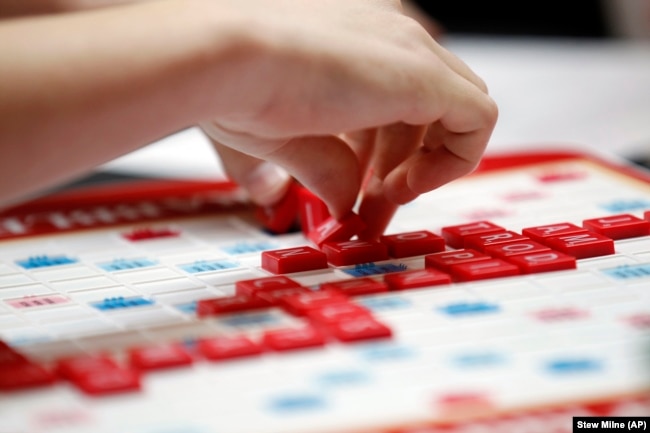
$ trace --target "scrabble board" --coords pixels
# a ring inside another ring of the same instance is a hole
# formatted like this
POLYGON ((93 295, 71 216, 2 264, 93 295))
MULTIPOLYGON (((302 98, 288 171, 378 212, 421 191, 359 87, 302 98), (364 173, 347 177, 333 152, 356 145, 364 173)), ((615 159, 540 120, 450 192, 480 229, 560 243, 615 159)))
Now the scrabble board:
POLYGON ((63 192, 0 213, 0 433, 447 433, 456 432, 551 433, 570 432, 572 416, 650 414, 650 175, 614 159, 574 152, 543 152, 492 156, 474 173, 401 207, 380 243, 357 241, 358 220, 330 221, 308 191, 298 190, 293 201, 272 209, 254 209, 234 184, 170 181, 144 182, 63 192))

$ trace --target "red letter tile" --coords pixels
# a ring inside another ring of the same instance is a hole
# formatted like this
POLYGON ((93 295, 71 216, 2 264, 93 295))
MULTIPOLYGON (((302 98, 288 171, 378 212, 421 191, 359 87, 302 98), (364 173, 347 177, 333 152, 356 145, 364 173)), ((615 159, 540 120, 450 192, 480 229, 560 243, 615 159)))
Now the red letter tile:
POLYGON ((98 370, 80 377, 73 379, 73 384, 87 394, 95 396, 125 392, 137 391, 141 388, 139 375, 135 370, 124 368, 108 368, 106 369, 98 370))
POLYGON ((277 234, 285 233, 290 230, 297 221, 298 213, 298 187, 296 183, 292 182, 284 197, 280 201, 273 205, 267 206, 257 206, 255 215, 262 225, 270 231, 277 234))
POLYGON ((330 291, 339 292, 350 296, 369 295, 367 294, 383 293, 388 291, 388 287, 385 282, 368 277, 363 277, 359 278, 353 278, 344 280, 321 283, 320 289, 324 291, 330 291))
POLYGON ((611 238, 592 232, 558 236, 546 239, 545 243, 553 249, 561 251, 580 259, 605 255, 614 254, 615 251, 614 242, 611 238))
POLYGON ((92 395, 98 395, 109 394, 118 392, 135 391, 140 389, 140 381, 138 373, 134 370, 130 368, 122 368, 108 355, 85 355, 68 357, 60 359, 57 363, 57 373, 62 377, 69 380, 77 387, 87 394, 92 395))
POLYGON ((453 248, 464 248, 464 241, 467 236, 482 234, 496 233, 506 231, 503 227, 499 226, 488 221, 479 221, 479 222, 443 227, 441 233, 447 244, 448 245, 453 248))
POLYGON ((389 258, 387 245, 374 241, 350 240, 348 241, 330 242, 326 242, 321 245, 321 251, 325 253, 329 262, 336 266, 343 266, 357 264, 368 263, 390 259, 389 258))
POLYGON ((426 230, 380 236, 380 241, 388 246, 389 253, 390 257, 399 258, 416 256, 440 252, 445 250, 445 243, 444 238, 426 230))
POLYGON ((349 302, 348 297, 341 293, 326 291, 313 291, 315 292, 288 296, 280 299, 280 305, 287 311, 292 314, 299 316, 304 316, 311 310, 315 308, 320 308, 327 305, 349 302))
POLYGON ((650 235, 650 222, 636 217, 629 214, 621 214, 601 218, 587 219, 583 221, 583 227, 591 231, 608 237, 614 239, 622 239, 650 235))
POLYGON ((359 233, 365 228, 365 224, 356 213, 351 212, 345 217, 339 221, 331 217, 326 220, 311 231, 307 236, 312 242, 320 247, 324 242, 341 241, 345 241, 350 239, 359 233))
POLYGON ((271 250, 262 252, 261 259, 262 268, 275 274, 293 273, 319 269, 323 269, 328 267, 326 255, 320 251, 308 246, 297 247, 277 250, 271 250))
POLYGON ((313 230, 327 220, 331 216, 326 204, 318 197, 306 188, 301 187, 298 194, 299 208, 299 212, 301 228, 305 236, 306 236, 313 230))
POLYGON ((0 391, 15 391, 29 388, 52 385, 57 378, 51 372, 40 365, 32 363, 14 363, 3 365, 0 369, 0 391))
POLYGON ((526 274, 542 272, 546 272, 572 269, 576 269, 576 260, 574 257, 557 251, 549 250, 546 252, 539 252, 535 253, 510 256, 506 258, 507 261, 518 266, 522 273, 526 274))
POLYGON ((308 293, 312 293, 313 291, 306 287, 300 286, 298 287, 276 288, 269 288, 266 290, 260 290, 256 291, 254 296, 263 300, 267 302, 272 306, 279 306, 281 303, 281 299, 285 297, 290 296, 308 293))
POLYGON ((254 342, 247 337, 243 336, 219 336, 213 338, 203 339, 198 342, 198 348, 201 354, 207 359, 215 361, 258 355, 262 353, 262 349, 260 345, 254 342))
POLYGON ((529 238, 511 231, 503 231, 503 232, 483 234, 467 236, 465 237, 464 244, 465 248, 472 249, 484 252, 486 247, 494 245, 499 245, 517 241, 528 240, 529 238))
POLYGON ((317 324, 332 324, 344 320, 356 319, 360 317, 367 317, 372 316, 371 311, 360 305, 350 302, 327 305, 307 311, 308 319, 317 324))
POLYGON ((325 345, 325 337, 317 328, 308 325, 301 328, 291 328, 267 330, 262 337, 262 341, 265 346, 277 351, 285 351, 306 348, 319 347, 325 345))
POLYGON ((461 249, 459 250, 442 252, 431 254, 425 256, 425 267, 430 268, 435 268, 445 272, 450 272, 451 266, 462 263, 466 263, 485 260, 489 260, 491 257, 486 254, 470 249, 461 249))
POLYGON ((499 259, 490 259, 488 260, 465 263, 454 265, 451 268, 452 275, 459 281, 470 281, 518 275, 520 273, 518 267, 503 260, 499 259))
POLYGON ((11 365, 28 363, 29 362, 26 357, 17 351, 12 348, 4 342, 0 340, 0 367, 3 367, 11 365))
POLYGON ((424 268, 426 269, 411 270, 409 271, 397 272, 384 275, 384 280, 392 291, 403 290, 433 286, 451 283, 451 278, 449 274, 433 268, 424 268))
POLYGON ((252 297, 237 295, 229 296, 199 300, 197 303, 196 312, 197 316, 204 317, 214 315, 241 312, 261 309, 271 307, 269 302, 257 297, 252 297))
POLYGON ((511 256, 524 254, 528 255, 541 252, 549 251, 552 250, 548 247, 532 240, 525 240, 512 242, 489 246, 486 247, 484 252, 496 258, 506 258, 511 256))
POLYGON ((544 244, 547 238, 568 234, 585 233, 587 230, 572 223, 563 222, 562 223, 524 228, 522 231, 523 235, 544 244))
POLYGON ((189 365, 193 363, 192 357, 182 345, 177 343, 166 344, 138 347, 130 349, 129 354, 130 364, 135 368, 141 370, 154 370, 189 365))
POLYGON ((392 333, 391 329, 382 323, 371 317, 360 317, 353 319, 339 321, 332 325, 328 326, 328 330, 334 337, 343 342, 352 342, 371 339, 392 337, 392 333))
POLYGON ((109 369, 118 368, 118 366, 114 359, 106 355, 97 354, 99 355, 83 355, 67 357, 58 360, 56 370, 58 375, 69 380, 75 380, 88 374, 92 374, 96 372, 109 369))
POLYGON ((252 296, 258 291, 266 291, 270 289, 282 289, 294 287, 301 287, 301 285, 296 281, 288 277, 281 275, 276 276, 266 277, 244 280, 240 280, 235 283, 235 292, 237 295, 252 296))

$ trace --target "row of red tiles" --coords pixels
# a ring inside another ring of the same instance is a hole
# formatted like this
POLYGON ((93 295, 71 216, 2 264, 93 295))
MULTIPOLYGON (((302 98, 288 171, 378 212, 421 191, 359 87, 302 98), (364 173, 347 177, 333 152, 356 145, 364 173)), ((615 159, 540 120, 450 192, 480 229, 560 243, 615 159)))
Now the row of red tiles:
MULTIPOLYGON (((217 336, 198 340, 193 351, 178 343, 133 348, 128 351, 128 364, 122 366, 106 354, 76 356, 58 360, 52 369, 30 360, 0 340, 0 391, 12 391, 54 384, 59 379, 67 380, 86 394, 96 396, 141 389, 141 372, 190 365, 199 357, 215 361, 259 355, 266 351, 285 351, 323 346, 331 339, 345 343, 380 338, 390 338, 392 330, 374 318, 370 310, 351 302, 347 294, 334 292, 334 288, 315 293, 284 276, 237 282, 238 290, 247 296, 198 301, 197 313, 202 316, 218 312, 234 312, 269 306, 267 302, 254 302, 256 298, 248 296, 258 292, 283 289, 285 294, 290 290, 301 290, 309 294, 309 298, 287 304, 288 311, 307 320, 299 326, 266 330, 257 342, 244 335, 217 336)), ((356 290, 351 289, 350 293, 367 292, 374 281, 370 280, 365 283, 361 279, 356 290)))
POLYGON ((384 236, 379 242, 352 240, 324 242, 320 250, 307 246, 262 252, 262 266, 273 273, 289 273, 328 268, 328 262, 340 265, 366 263, 397 257, 424 256, 424 269, 385 273, 381 279, 359 278, 322 283, 316 291, 302 286, 284 275, 240 281, 235 284, 235 295, 198 301, 197 315, 204 316, 247 311, 275 306, 298 316, 304 315, 313 303, 320 305, 323 299, 342 294, 352 296, 448 284, 454 281, 470 281, 532 273, 576 269, 576 259, 614 254, 614 239, 650 235, 650 221, 625 214, 585 220, 582 228, 569 222, 526 228, 519 234, 486 221, 442 228, 442 237, 427 231, 420 231, 384 236), (459 249, 445 251, 446 244, 459 249))
MULTIPOLYGON (((498 258, 507 258, 527 254, 547 252, 553 250, 579 259, 614 253, 613 240, 650 235, 650 211, 646 211, 644 220, 629 214, 624 214, 584 220, 581 227, 568 222, 522 229, 521 235, 487 221, 443 227, 440 236, 427 231, 420 231, 382 236, 379 241, 350 240, 362 226, 358 216, 353 213, 339 221, 329 219, 311 233, 309 237, 319 249, 307 246, 268 251, 262 252, 262 267, 273 274, 283 274, 328 268, 328 262, 338 267, 412 256, 424 255, 444 251, 447 245, 452 248, 479 251, 498 258)), ((513 259, 523 272, 536 272, 528 263, 513 259)))
POLYGON ((308 321, 300 326, 265 330, 258 342, 245 335, 223 335, 198 340, 194 351, 179 343, 173 343, 131 348, 128 352, 128 364, 122 366, 107 354, 85 355, 62 358, 51 369, 30 360, 0 340, 0 391, 12 391, 54 384, 59 379, 67 380, 87 395, 100 395, 139 390, 141 386, 141 372, 191 365, 198 356, 213 361, 220 361, 257 355, 267 351, 286 351, 324 346, 330 339, 346 343, 372 339, 392 337, 391 329, 375 319, 370 311, 363 307, 352 303, 343 295, 334 296, 332 292, 324 292, 332 296, 322 298, 319 302, 313 302, 309 311, 302 311, 308 321))
MULTIPOLYGON (((272 206, 262 207, 257 208, 256 215, 261 224, 273 233, 283 233, 291 229, 297 223, 308 238, 319 246, 326 241, 349 239, 363 230, 365 225, 360 218, 352 213, 342 221, 332 219, 325 203, 309 190, 294 182, 290 187, 282 200, 272 206)), ((629 237, 630 231, 638 233, 643 231, 648 232, 649 228, 639 228, 637 222, 631 221, 615 221, 610 217, 605 218, 614 223, 606 222, 600 218, 585 220, 584 227, 614 239, 621 234, 625 237, 629 237)), ((646 211, 644 220, 650 220, 650 211, 646 211)), ((450 241, 450 246, 457 248, 450 241)), ((455 235, 449 232, 450 237, 455 235)))

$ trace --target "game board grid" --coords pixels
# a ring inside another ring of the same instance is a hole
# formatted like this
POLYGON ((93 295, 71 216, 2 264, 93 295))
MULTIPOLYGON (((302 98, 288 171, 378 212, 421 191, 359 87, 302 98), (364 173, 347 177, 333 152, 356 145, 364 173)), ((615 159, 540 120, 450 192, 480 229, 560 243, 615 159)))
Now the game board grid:
MULTIPOLYGON (((626 264, 649 264, 650 238, 616 241, 617 255, 599 259, 578 260, 578 270, 491 280, 489 282, 454 283, 447 287, 361 297, 355 301, 372 309, 374 315, 390 325, 396 335, 392 341, 345 346, 335 342, 322 349, 288 354, 264 354, 262 358, 217 365, 199 361, 186 370, 149 375, 143 393, 90 403, 95 431, 112 431, 113 428, 160 433, 176 420, 190 415, 192 421, 178 428, 211 433, 215 410, 230 432, 304 432, 305 425, 319 425, 314 430, 347 430, 388 423, 393 425, 436 415, 435 397, 465 389, 469 392, 486 392, 497 406, 513 407, 557 402, 558 392, 570 400, 646 388, 648 385, 648 328, 634 327, 624 318, 648 313, 650 284, 647 279, 617 281, 601 271, 626 264), (459 301, 494 302, 499 308, 497 313, 450 318, 435 309, 459 301), (530 313, 553 308, 572 308, 588 314, 554 322, 539 322, 530 313), (563 376, 559 371, 549 371, 547 363, 570 355, 584 361, 582 374, 563 376), (141 420, 150 403, 164 413, 156 426, 141 420), (240 428, 233 426, 252 410, 259 416, 240 428), (349 382, 323 381, 323 375, 339 373, 349 382), (398 383, 405 395, 396 400, 392 395, 398 383), (170 393, 182 393, 172 404, 164 396, 170 393), (211 393, 214 385, 227 392, 211 393), (535 388, 534 395, 520 387, 535 388), (211 397, 199 400, 191 396, 202 395, 211 397), (110 416, 117 413, 123 418, 116 420, 110 416), (378 415, 376 406, 386 410, 378 415)), ((194 321, 191 311, 175 307, 207 296, 224 296, 232 294, 232 285, 240 277, 265 275, 256 254, 229 255, 222 247, 232 244, 224 241, 220 229, 205 237, 194 235, 190 226, 196 224, 198 233, 206 221, 191 222, 173 227, 181 229, 181 239, 150 242, 147 247, 131 245, 119 237, 119 232, 107 232, 105 237, 113 248, 102 252, 79 240, 75 250, 83 265, 67 265, 54 271, 31 274, 20 269, 0 251, 0 298, 9 288, 28 289, 40 294, 62 293, 71 296, 73 305, 44 307, 41 310, 18 312, 6 305, 0 305, 0 323, 10 323, 9 329, 20 329, 10 318, 56 330, 57 323, 72 327, 61 312, 64 308, 78 308, 69 316, 80 321, 73 325, 80 328, 86 313, 100 319, 94 332, 54 341, 47 341, 47 332, 24 339, 21 348, 33 354, 93 352, 109 347, 119 352, 139 343, 199 338, 213 333, 249 333, 258 336, 268 326, 288 326, 299 321, 275 310, 269 322, 226 325, 223 318, 194 321), (100 312, 87 305, 104 297, 103 293, 121 293, 127 296, 145 295, 158 303, 132 311, 100 312), (160 263, 147 271, 121 271, 113 274, 95 267, 102 258, 156 256, 160 263), (242 268, 187 275, 176 267, 194 260, 237 258, 242 268), (103 278, 104 283, 89 290, 63 290, 81 279, 103 278), (65 278, 65 266, 76 271, 75 278, 65 278), (169 284, 168 289, 147 289, 148 286, 169 284), (101 328, 102 318, 116 327, 101 328)), ((607 214, 608 211, 601 204, 636 201, 640 196, 603 181, 598 195, 589 194, 591 188, 544 185, 542 196, 534 207, 527 200, 509 202, 517 211, 494 219, 510 229, 538 223, 542 214, 543 224, 607 214), (562 214, 555 214, 553 203, 562 203, 562 214), (526 209, 539 215, 525 214, 526 209)), ((391 229, 398 231, 413 226, 436 230, 445 225, 458 223, 458 213, 468 218, 479 215, 464 203, 435 217, 422 215, 420 206, 424 201, 405 207, 406 216, 398 219, 391 229), (410 218, 408 212, 420 213, 418 218, 410 218)), ((40 393, 36 406, 53 405, 62 410, 64 404, 89 414, 88 400, 69 387, 57 385, 52 392, 40 393)), ((231 231, 233 243, 251 235, 257 241, 276 242, 279 246, 300 245, 301 236, 266 236, 247 223, 231 219, 223 227, 231 231)), ((342 279, 350 276, 333 268, 325 276, 315 271, 294 276, 305 285, 314 286, 325 280, 342 279)), ((518 185, 523 197, 527 191, 541 190, 530 174, 520 176, 518 185)), ((493 194, 502 197, 503 179, 482 185, 493 194)), ((477 204, 485 207, 485 215, 503 203, 491 198, 477 204)), ((18 410, 20 398, 14 404, 0 396, 6 414, 18 410)), ((584 172, 588 176, 595 177, 581 165, 553 169, 584 172)), ((55 255, 62 248, 51 243, 44 251, 55 255)), ((28 245, 18 251, 26 255, 34 253, 28 245)), ((418 266, 420 258, 409 259, 413 268, 418 266)))

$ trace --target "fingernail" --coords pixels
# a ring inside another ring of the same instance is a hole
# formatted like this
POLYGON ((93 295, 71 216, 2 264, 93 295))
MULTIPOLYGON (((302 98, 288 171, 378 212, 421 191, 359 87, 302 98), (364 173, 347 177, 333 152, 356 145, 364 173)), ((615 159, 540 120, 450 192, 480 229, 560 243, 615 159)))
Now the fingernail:
POLYGON ((282 199, 289 185, 290 176, 285 170, 269 162, 263 162, 258 165, 246 176, 243 187, 247 190, 252 200, 257 204, 261 206, 271 205, 282 199))

